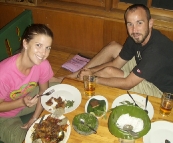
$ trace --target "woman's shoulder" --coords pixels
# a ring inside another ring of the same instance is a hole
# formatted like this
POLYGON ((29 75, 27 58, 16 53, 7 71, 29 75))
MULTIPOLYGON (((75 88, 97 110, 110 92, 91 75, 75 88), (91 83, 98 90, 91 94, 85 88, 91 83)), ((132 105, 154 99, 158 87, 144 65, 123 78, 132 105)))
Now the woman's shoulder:
POLYGON ((5 70, 7 70, 13 68, 13 64, 14 65, 16 60, 18 56, 18 54, 17 54, 15 55, 14 55, 8 58, 3 60, 3 61, 0 62, 0 68, 1 70, 0 71, 5 70))

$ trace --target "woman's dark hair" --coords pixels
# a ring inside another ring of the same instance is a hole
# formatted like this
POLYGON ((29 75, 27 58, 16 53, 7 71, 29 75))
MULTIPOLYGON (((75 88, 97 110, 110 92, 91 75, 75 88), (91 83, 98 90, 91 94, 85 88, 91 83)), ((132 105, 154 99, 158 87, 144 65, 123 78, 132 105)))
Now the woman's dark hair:
POLYGON ((151 18, 151 16, 150 11, 148 7, 142 4, 134 4, 130 6, 126 9, 126 10, 124 14, 124 19, 126 23, 126 15, 128 11, 134 11, 138 8, 140 7, 141 8, 145 10, 148 22, 151 18))
POLYGON ((39 34, 43 34, 48 36, 52 38, 53 40, 53 31, 52 33, 51 29, 49 29, 46 25, 42 24, 33 24, 29 26, 25 29, 25 30, 22 37, 21 42, 20 50, 21 49, 23 49, 23 41, 24 39, 28 42, 33 39, 35 35, 39 34))

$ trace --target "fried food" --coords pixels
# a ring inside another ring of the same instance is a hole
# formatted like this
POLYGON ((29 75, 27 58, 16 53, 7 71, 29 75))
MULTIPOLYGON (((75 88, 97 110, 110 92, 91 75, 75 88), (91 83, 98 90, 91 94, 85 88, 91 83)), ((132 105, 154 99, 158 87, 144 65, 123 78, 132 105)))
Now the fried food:
POLYGON ((57 137, 58 132, 62 131, 62 129, 65 133, 67 131, 68 123, 67 125, 67 120, 66 118, 62 119, 52 118, 54 117, 48 116, 46 120, 43 120, 41 124, 37 123, 34 125, 34 129, 35 129, 32 135, 32 140, 34 141, 39 139, 40 140, 41 138, 42 143, 58 143, 59 141, 59 139, 57 137))
POLYGON ((52 101, 53 97, 51 97, 46 103, 47 106, 51 106, 53 103, 52 101))

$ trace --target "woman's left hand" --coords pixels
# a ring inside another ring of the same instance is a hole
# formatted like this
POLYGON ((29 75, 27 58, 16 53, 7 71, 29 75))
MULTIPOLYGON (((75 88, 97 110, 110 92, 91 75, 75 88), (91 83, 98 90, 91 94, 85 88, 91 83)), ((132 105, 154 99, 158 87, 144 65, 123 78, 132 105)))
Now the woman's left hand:
POLYGON ((27 123, 22 126, 20 127, 24 129, 29 129, 30 127, 37 119, 33 118, 32 118, 27 122, 29 123, 27 123))

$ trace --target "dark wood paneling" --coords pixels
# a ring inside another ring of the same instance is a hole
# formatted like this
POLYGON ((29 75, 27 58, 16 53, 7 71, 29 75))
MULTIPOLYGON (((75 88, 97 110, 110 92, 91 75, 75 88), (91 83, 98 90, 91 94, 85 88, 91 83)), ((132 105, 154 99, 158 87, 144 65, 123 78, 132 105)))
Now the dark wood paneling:
MULTIPOLYGON (((63 7, 55 8, 50 8, 41 6, 34 7, 36 6, 25 6, 9 4, 4 4, 0 3, 0 28, 2 27, 20 13, 25 9, 31 9, 33 14, 33 19, 35 23, 41 23, 45 24, 53 30, 54 34, 53 49, 58 49, 69 50, 77 52, 78 51, 82 53, 96 53, 111 41, 114 40, 122 44, 123 44, 127 36, 126 28, 124 23, 123 16, 123 11, 110 11, 88 8, 87 6, 84 10, 81 6, 77 9, 78 6, 74 7, 69 5, 67 7, 64 5, 60 5, 63 7)), ((160 31, 173 40, 173 20, 169 19, 165 17, 161 20, 155 16, 154 28, 162 30, 160 31)), ((115 0, 111 1, 115 3, 115 0)))
POLYGON ((104 45, 108 44, 109 42, 114 40, 123 45, 125 40, 127 36, 127 33, 125 25, 123 22, 111 21, 107 21, 109 20, 105 21, 104 26, 104 45))
POLYGON ((24 11, 24 8, 18 8, 20 9, 13 7, 13 8, 6 6, 1 6, 0 4, 0 28, 1 28, 6 24, 16 17, 18 15, 24 11))
MULTIPOLYGON (((70 2, 79 4, 83 4, 93 6, 105 7, 105 1, 111 1, 109 0, 59 0, 61 1, 70 2)), ((45 0, 43 0, 43 1, 44 1, 45 0)), ((50 1, 51 0, 49 0, 49 1, 50 1)), ((54 0, 52 0, 52 1, 53 1, 54 0)))

